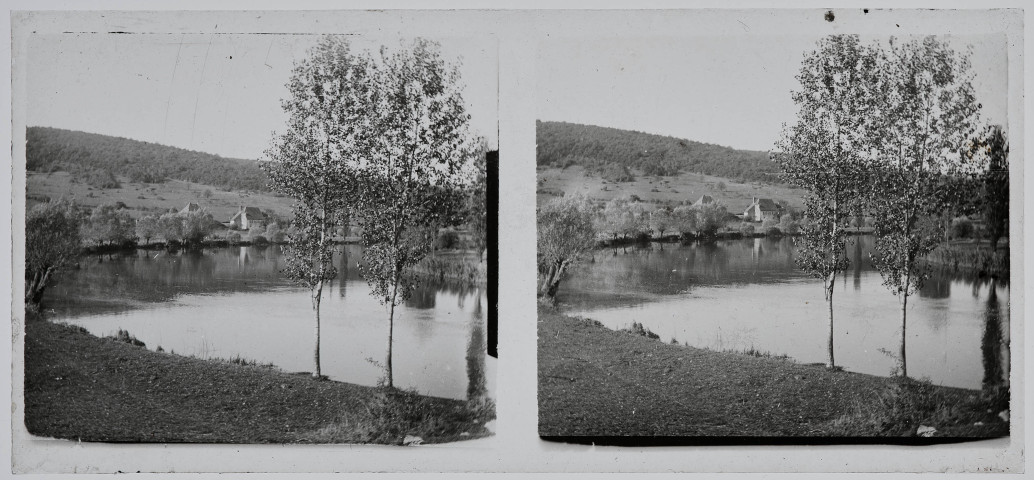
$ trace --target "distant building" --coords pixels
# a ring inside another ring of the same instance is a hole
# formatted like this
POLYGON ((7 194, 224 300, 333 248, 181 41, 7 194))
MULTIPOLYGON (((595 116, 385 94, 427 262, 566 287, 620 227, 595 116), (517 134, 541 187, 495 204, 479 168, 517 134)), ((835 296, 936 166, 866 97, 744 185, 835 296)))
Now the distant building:
POLYGON ((197 203, 190 202, 182 209, 177 213, 188 213, 202 210, 202 206, 201 208, 197 203))
POLYGON ((698 207, 702 206, 716 203, 715 199, 709 195, 702 195, 697 201, 692 204, 693 207, 698 207))
POLYGON ((762 222, 770 218, 778 220, 782 213, 782 207, 770 199, 760 199, 753 197, 751 203, 744 212, 743 217, 744 221, 762 222))
POLYGON ((240 206, 238 211, 230 219, 229 224, 231 228, 246 230, 256 227, 265 228, 268 222, 268 217, 256 207, 250 207, 240 206))

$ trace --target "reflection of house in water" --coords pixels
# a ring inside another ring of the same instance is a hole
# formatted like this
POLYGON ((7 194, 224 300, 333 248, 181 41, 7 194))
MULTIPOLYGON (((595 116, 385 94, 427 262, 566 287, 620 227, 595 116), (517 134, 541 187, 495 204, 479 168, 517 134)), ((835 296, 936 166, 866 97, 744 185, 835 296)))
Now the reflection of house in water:
POLYGON ((239 248, 238 260, 237 262, 239 267, 244 264, 248 264, 251 260, 250 255, 250 249, 244 245, 239 248))

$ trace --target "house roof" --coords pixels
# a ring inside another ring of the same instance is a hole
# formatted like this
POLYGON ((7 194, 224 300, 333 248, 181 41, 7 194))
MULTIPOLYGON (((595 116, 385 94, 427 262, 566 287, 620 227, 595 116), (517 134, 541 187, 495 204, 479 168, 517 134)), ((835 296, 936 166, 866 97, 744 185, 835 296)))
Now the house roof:
POLYGON ((758 206, 762 211, 781 210, 782 207, 777 204, 771 199, 758 199, 758 206))
POLYGON ((697 206, 701 205, 714 203, 714 201, 715 201, 713 197, 709 195, 702 195, 693 205, 697 206))
POLYGON ((244 208, 244 213, 246 213, 249 218, 254 219, 265 219, 267 216, 256 207, 249 206, 244 208))
POLYGON ((248 206, 250 207, 242 207, 236 212, 231 216, 230 221, 232 222, 245 215, 246 215, 248 219, 252 221, 259 220, 266 220, 267 216, 256 207, 248 206))

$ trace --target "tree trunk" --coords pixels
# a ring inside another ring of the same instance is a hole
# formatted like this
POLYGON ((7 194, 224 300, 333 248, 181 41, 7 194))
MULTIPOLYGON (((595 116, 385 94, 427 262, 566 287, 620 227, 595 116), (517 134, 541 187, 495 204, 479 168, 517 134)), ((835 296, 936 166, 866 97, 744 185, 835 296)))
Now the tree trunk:
POLYGON ((553 277, 555 274, 557 267, 555 264, 550 266, 539 290, 539 296, 546 296, 550 285, 551 285, 553 277))
POLYGON ((41 307, 42 299, 50 273, 50 268, 43 272, 36 272, 26 287, 25 294, 25 308, 32 312, 39 312, 41 307))
POLYGON ((393 321, 395 306, 397 295, 398 275, 397 270, 393 275, 393 287, 389 305, 390 305, 389 314, 389 328, 386 363, 385 367, 386 371, 386 388, 393 389, 393 368, 392 364, 393 348, 393 321))
POLYGON ((544 296, 552 303, 556 303, 556 297, 562 277, 564 271, 569 262, 565 261, 551 267, 551 273, 544 284, 543 289, 544 296))
POLYGON ((836 276, 836 272, 831 272, 827 277, 825 281, 825 295, 828 311, 828 330, 827 349, 828 359, 826 367, 831 370, 835 367, 834 350, 834 328, 833 299, 834 285, 836 276))
POLYGON ((902 292, 901 313, 901 333, 899 355, 899 364, 900 376, 905 379, 908 375, 907 373, 906 350, 906 329, 907 307, 908 294, 907 287, 907 275, 906 278, 906 286, 902 292))
POLYGON ((323 286, 323 281, 320 279, 313 295, 313 306, 315 313, 315 319, 316 319, 314 332, 315 334, 314 361, 314 370, 312 374, 314 378, 320 378, 321 374, 320 353, 321 329, 320 308, 321 298, 321 294, 323 286))

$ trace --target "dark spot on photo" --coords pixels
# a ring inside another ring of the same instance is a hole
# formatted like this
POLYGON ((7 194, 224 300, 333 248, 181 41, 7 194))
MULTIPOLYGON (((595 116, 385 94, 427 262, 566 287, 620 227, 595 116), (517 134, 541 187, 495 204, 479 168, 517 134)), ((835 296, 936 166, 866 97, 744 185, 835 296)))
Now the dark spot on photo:
POLYGON ((831 10, 826 12, 824 17, 827 22, 832 22, 835 20, 835 16, 831 10))

